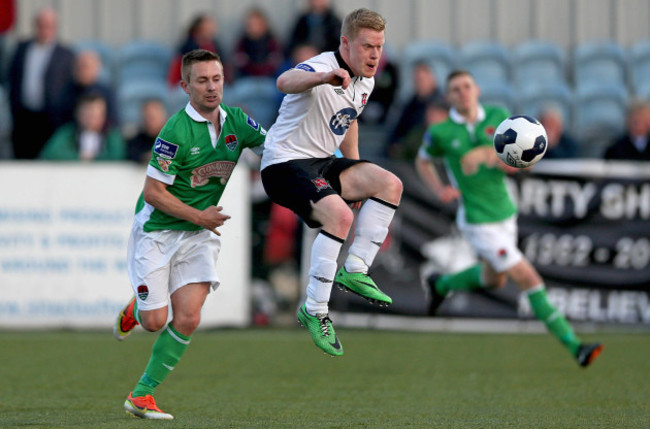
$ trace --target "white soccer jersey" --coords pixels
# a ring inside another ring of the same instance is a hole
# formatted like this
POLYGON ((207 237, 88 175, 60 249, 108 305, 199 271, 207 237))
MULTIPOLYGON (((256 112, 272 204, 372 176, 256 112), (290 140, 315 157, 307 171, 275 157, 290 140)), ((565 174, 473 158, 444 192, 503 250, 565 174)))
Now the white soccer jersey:
POLYGON ((355 77, 338 52, 325 52, 294 67, 307 72, 327 72, 339 68, 347 69, 353 79, 347 89, 327 84, 319 85, 307 91, 297 94, 287 94, 282 102, 277 119, 268 132, 262 157, 261 170, 270 165, 295 159, 324 158, 333 155, 341 144, 350 125, 362 112, 374 87, 374 78, 355 77))

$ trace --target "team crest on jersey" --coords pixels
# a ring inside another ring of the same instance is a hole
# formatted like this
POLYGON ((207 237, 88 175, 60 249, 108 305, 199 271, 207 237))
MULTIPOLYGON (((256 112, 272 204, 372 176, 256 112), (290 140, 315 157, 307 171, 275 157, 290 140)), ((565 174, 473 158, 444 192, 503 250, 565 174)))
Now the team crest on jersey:
POLYGON ((221 183, 225 184, 229 178, 236 164, 235 162, 229 161, 215 161, 192 170, 191 181, 191 187, 193 188, 206 185, 211 177, 221 178, 221 183))
POLYGON ((490 136, 494 135, 495 131, 495 127, 493 126, 487 126, 484 131, 485 135, 490 136))
POLYGON ((171 159, 175 158, 178 150, 178 145, 166 141, 158 137, 155 142, 153 152, 164 158, 171 159))
POLYGON ((259 125, 254 119, 249 116, 247 116, 247 124, 253 128, 253 129, 257 130, 259 129, 259 125))
POLYGON ((367 103, 368 95, 367 93, 363 93, 362 95, 362 99, 361 100, 362 106, 365 106, 367 103))
POLYGON ((159 156, 157 156, 156 159, 158 164, 162 171, 167 172, 169 171, 169 167, 172 162, 172 160, 170 159, 164 159, 159 156))
POLYGON ((318 191, 320 191, 324 189, 331 188, 330 184, 329 183, 326 179, 322 177, 318 177, 318 178, 312 180, 318 191))
POLYGON ((309 65, 307 64, 302 63, 295 66, 294 68, 311 72, 315 72, 315 69, 309 65))
POLYGON ((236 135, 232 134, 225 136, 225 142, 226 146, 230 151, 234 151, 238 145, 238 141, 236 135))
POLYGON ((353 120, 356 119, 357 113, 355 109, 351 108, 344 108, 338 112, 330 118, 329 124, 331 131, 335 134, 340 136, 344 134, 350 126, 353 120))
POLYGON ((147 286, 145 285, 139 285, 137 288, 137 293, 139 298, 143 301, 145 301, 147 298, 149 294, 149 290, 147 286))

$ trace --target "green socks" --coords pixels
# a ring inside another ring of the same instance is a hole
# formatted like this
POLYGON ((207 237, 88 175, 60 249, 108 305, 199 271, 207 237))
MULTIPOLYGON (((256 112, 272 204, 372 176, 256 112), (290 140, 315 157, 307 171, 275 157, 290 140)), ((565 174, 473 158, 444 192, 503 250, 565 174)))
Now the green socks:
POLYGON ((553 335, 569 350, 571 354, 575 356, 580 345, 580 341, 576 336, 572 328, 564 316, 547 300, 546 291, 543 285, 541 285, 526 291, 533 312, 538 319, 544 322, 549 332, 553 335))
POLYGON ((438 293, 445 295, 453 290, 470 290, 484 287, 481 280, 482 265, 480 263, 459 272, 442 276, 436 283, 436 289, 438 293))
POLYGON ((190 337, 179 333, 170 323, 159 336, 153 345, 151 358, 142 376, 133 391, 133 397, 144 396, 148 394, 152 394, 157 385, 161 383, 177 364, 187 348, 190 342, 190 337))

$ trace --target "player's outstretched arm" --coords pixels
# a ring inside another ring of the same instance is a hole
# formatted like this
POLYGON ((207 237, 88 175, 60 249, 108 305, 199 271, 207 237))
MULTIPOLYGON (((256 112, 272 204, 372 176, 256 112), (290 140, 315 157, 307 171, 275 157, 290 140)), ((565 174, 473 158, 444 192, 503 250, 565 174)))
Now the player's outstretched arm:
POLYGON ((420 156, 417 156, 415 162, 416 170, 423 181, 431 188, 438 199, 444 203, 448 203, 460 197, 460 192, 455 188, 443 182, 433 165, 431 161, 420 156))
POLYGON ((340 86, 345 90, 351 82, 349 74, 345 69, 336 69, 329 72, 309 72, 298 69, 290 69, 281 74, 276 81, 276 85, 279 91, 288 94, 295 94, 303 92, 322 84, 329 84, 335 86, 340 86))
POLYGON ((222 207, 211 206, 202 211, 185 204, 167 190, 167 185, 164 183, 147 176, 145 181, 144 190, 144 198, 146 202, 157 209, 177 218, 185 220, 193 223, 214 232, 215 234, 220 235, 216 228, 222 226, 231 216, 221 213, 222 207))

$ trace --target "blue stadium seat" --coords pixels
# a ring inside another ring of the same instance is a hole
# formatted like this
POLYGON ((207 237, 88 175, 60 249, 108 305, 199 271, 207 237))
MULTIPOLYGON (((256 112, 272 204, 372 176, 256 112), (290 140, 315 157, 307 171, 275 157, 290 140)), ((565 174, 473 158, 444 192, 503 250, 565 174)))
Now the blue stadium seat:
POLYGON ((461 67, 471 72, 479 86, 508 84, 510 81, 510 53, 506 47, 500 43, 495 41, 477 41, 468 43, 461 47, 460 52, 460 63, 461 67))
POLYGON ((145 81, 136 81, 126 82, 120 85, 118 91, 118 110, 120 122, 124 128, 128 129, 138 125, 141 120, 141 108, 143 103, 150 99, 158 99, 167 105, 169 98, 169 92, 166 82, 161 82, 153 80, 145 81))
POLYGON ((506 108, 512 113, 518 112, 516 111, 518 106, 515 92, 511 85, 502 83, 497 83, 495 84, 483 84, 481 87, 481 92, 480 101, 482 104, 493 105, 506 108))
POLYGON ((456 59, 457 55, 456 50, 450 45, 444 42, 432 40, 423 40, 408 44, 402 51, 400 69, 400 93, 399 98, 403 100, 411 96, 413 92, 412 72, 415 64, 422 62, 426 62, 434 72, 440 87, 444 87, 445 80, 450 71, 456 68, 458 64, 456 59))
POLYGON ((92 50, 98 54, 102 62, 102 70, 100 76, 100 80, 105 83, 112 83, 113 79, 114 53, 111 47, 105 43, 97 40, 84 40, 75 42, 73 47, 76 53, 88 50, 92 50))
POLYGON ((608 145, 615 136, 623 132, 625 127, 627 105, 629 97, 626 87, 621 84, 602 82, 598 84, 588 85, 581 85, 576 89, 575 98, 575 111, 574 132, 580 143, 580 153, 587 157, 600 157, 606 145, 608 145))
POLYGON ((530 40, 521 43, 514 47, 512 52, 511 59, 512 75, 514 83, 521 89, 525 89, 537 85, 543 85, 566 81, 566 53, 563 48, 553 43, 539 40, 530 40))
POLYGON ((118 82, 121 84, 134 80, 141 81, 147 81, 154 80, 160 82, 165 82, 167 77, 169 67, 173 54, 172 49, 156 41, 139 40, 133 41, 123 46, 117 53, 115 60, 115 65, 118 82))
POLYGON ((248 114, 265 128, 268 129, 276 119, 278 111, 278 92, 274 78, 249 77, 237 79, 234 83, 224 90, 224 99, 227 105, 232 106, 240 107, 248 114))
POLYGON ((530 115, 537 118, 542 111, 548 107, 555 107, 561 112, 568 129, 573 122, 573 92, 566 82, 546 82, 548 83, 537 85, 528 85, 520 89, 518 93, 519 109, 520 113, 530 115))
POLYGON ((650 40, 644 40, 638 42, 631 46, 628 52, 628 64, 631 86, 634 92, 638 97, 647 99, 650 95, 650 40))
POLYGON ((627 86, 627 61, 624 49, 618 44, 614 42, 587 42, 576 46, 573 53, 572 62, 574 86, 578 87, 584 85, 589 85, 593 83, 609 82, 627 86))

